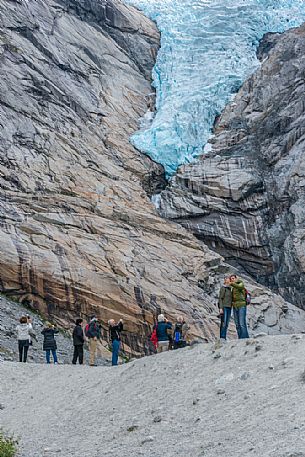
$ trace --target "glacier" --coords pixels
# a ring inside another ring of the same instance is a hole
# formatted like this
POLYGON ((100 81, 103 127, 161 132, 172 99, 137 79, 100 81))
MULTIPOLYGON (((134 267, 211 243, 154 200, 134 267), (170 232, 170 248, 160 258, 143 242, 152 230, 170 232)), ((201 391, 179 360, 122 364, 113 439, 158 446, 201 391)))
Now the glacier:
POLYGON ((127 4, 137 7, 147 16, 155 21, 161 33, 161 46, 153 73, 153 85, 156 90, 156 113, 149 126, 144 122, 141 129, 132 136, 131 141, 134 146, 165 167, 167 176, 171 176, 181 164, 192 161, 202 153, 211 133, 215 118, 223 109, 233 95, 259 64, 256 56, 256 52, 259 41, 266 32, 283 32, 290 28, 301 25, 305 20, 305 0, 124 0, 127 4))

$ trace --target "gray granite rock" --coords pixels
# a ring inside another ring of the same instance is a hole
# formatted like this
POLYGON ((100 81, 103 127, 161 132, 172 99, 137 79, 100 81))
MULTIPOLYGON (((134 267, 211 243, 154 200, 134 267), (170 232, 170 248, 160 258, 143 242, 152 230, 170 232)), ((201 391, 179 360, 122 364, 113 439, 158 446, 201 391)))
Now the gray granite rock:
MULTIPOLYGON (((180 168, 168 189, 161 193, 161 214, 180 223, 234 265, 260 282, 273 288, 289 301, 305 308, 305 246, 304 241, 305 219, 305 135, 304 120, 305 25, 281 35, 269 33, 262 41, 258 53, 263 65, 248 79, 216 123, 214 136, 211 140, 211 152, 201 157, 197 162, 180 168)), ((269 312, 266 318, 271 325, 277 318, 269 312)))

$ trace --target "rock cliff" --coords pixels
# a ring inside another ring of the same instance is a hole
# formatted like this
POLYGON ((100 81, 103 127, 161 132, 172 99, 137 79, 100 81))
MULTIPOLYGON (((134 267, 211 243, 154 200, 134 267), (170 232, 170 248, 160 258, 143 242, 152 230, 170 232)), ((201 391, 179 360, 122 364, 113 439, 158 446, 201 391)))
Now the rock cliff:
POLYGON ((150 76, 159 44, 159 35, 155 25, 133 8, 124 6, 120 1, 60 0, 17 1, 0 0, 0 28, 1 48, 0 71, 0 120, 1 128, 0 151, 0 285, 1 291, 55 318, 63 324, 78 315, 87 316, 94 312, 105 322, 111 317, 126 319, 129 338, 127 342, 135 352, 142 350, 154 313, 159 309, 167 311, 171 317, 178 313, 188 315, 192 322, 194 335, 212 338, 215 323, 208 319, 203 329, 203 320, 213 307, 205 291, 198 286, 199 279, 206 279, 208 268, 220 264, 221 258, 210 251, 177 225, 161 220, 148 197, 163 184, 164 176, 162 168, 134 149, 129 143, 130 134, 137 129, 137 122, 151 104, 150 76))
POLYGON ((180 223, 223 256, 232 264, 241 268, 257 280, 277 290, 287 299, 304 308, 305 304, 304 288, 305 284, 305 211, 304 187, 305 183, 304 77, 305 67, 305 26, 291 30, 282 35, 268 33, 262 41, 258 53, 262 65, 253 76, 249 78, 215 124, 214 137, 210 140, 211 151, 192 164, 181 167, 167 190, 162 193, 160 206, 161 214, 180 223))
MULTIPOLYGON (((129 145, 129 137, 137 128, 138 120, 152 104, 150 76, 159 43, 159 35, 154 25, 140 13, 116 0, 58 0, 16 1, 0 0, 0 30, 1 48, 0 71, 0 240, 0 290, 68 327, 74 317, 96 313, 105 325, 110 316, 126 320, 125 348, 138 355, 146 350, 154 314, 160 310, 165 311, 172 320, 177 314, 184 314, 191 324, 192 334, 195 338, 213 339, 218 332, 217 295, 222 274, 228 271, 221 258, 180 226, 160 218, 148 197, 164 185, 163 169, 129 145)), ((282 332, 305 331, 300 311, 252 282, 251 289, 255 298, 250 317, 250 326, 253 331, 282 332)), ((108 334, 104 325, 104 338, 108 334)))

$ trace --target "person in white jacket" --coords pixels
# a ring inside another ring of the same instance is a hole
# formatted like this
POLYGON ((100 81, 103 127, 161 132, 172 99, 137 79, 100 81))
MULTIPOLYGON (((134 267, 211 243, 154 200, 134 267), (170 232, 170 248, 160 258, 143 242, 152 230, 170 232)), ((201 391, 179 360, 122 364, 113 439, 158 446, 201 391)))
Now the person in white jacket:
POLYGON ((33 336, 33 328, 31 323, 26 316, 22 316, 20 319, 20 324, 16 327, 18 343, 19 355, 19 361, 22 362, 26 362, 27 360, 28 351, 30 344, 31 340, 31 336, 33 336))

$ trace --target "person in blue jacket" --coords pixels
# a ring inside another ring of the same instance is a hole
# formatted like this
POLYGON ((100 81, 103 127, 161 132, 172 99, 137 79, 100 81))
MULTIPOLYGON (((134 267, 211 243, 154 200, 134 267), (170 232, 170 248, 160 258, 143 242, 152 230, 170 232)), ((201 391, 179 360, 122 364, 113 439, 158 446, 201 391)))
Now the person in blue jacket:
POLYGON ((170 341, 172 329, 172 323, 167 320, 163 314, 159 314, 158 317, 158 322, 155 326, 158 340, 157 351, 158 353, 163 352, 169 350, 170 341))

